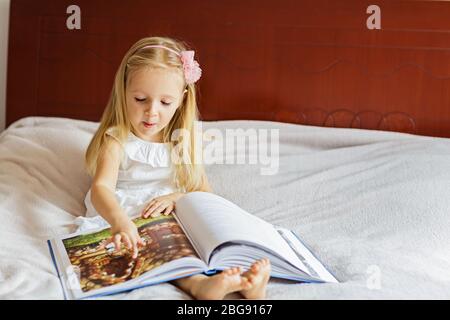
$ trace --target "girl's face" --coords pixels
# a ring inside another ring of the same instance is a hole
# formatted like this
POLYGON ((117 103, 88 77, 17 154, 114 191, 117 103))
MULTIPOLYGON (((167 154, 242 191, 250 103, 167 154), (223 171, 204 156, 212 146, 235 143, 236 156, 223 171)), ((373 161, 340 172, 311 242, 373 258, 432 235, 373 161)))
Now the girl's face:
POLYGON ((127 114, 132 126, 134 133, 141 139, 153 142, 162 142, 162 131, 169 123, 175 112, 182 102, 183 97, 184 81, 181 74, 176 70, 157 68, 142 68, 132 73, 126 92, 127 114))

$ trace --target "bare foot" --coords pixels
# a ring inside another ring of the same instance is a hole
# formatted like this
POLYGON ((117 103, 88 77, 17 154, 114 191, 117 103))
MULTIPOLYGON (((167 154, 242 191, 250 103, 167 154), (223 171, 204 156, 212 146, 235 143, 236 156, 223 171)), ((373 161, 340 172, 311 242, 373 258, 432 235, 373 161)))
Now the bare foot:
POLYGON ((236 267, 234 268, 227 269, 216 275, 203 277, 193 284, 191 291, 192 295, 197 299, 206 300, 220 300, 224 298, 227 294, 245 289, 250 289, 251 286, 247 279, 241 276, 241 269, 236 267))
POLYGON ((249 270, 245 272, 242 276, 243 278, 247 278, 251 285, 251 288, 240 291, 243 296, 248 299, 264 299, 266 294, 266 287, 270 277, 271 266, 268 258, 258 260, 252 264, 249 270))

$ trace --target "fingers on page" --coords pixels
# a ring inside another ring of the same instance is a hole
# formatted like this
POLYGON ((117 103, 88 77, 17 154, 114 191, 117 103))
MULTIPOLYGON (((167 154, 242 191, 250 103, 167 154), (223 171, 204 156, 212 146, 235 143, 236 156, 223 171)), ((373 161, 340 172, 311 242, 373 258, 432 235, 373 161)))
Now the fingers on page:
POLYGON ((161 204, 157 207, 156 207, 154 211, 151 215, 152 217, 156 217, 160 216, 162 211, 165 209, 165 205, 163 204, 161 204))
POLYGON ((149 216, 153 217, 153 214, 155 210, 159 205, 159 203, 157 203, 153 205, 148 209, 147 214, 147 215, 151 215, 149 216))
POLYGON ((139 248, 144 246, 144 242, 142 238, 141 238, 139 234, 137 234, 137 236, 133 242, 134 252, 135 252, 135 256, 136 258, 139 252, 139 248))
POLYGON ((128 249, 132 249, 133 246, 132 241, 131 241, 129 236, 128 235, 128 234, 123 233, 123 240, 125 241, 123 241, 128 249))
POLYGON ((136 258, 138 255, 138 251, 139 253, 138 247, 136 242, 133 242, 133 258, 136 258))
POLYGON ((150 212, 148 213, 154 213, 158 207, 159 207, 163 204, 160 202, 155 202, 150 208, 148 211, 150 212))
POLYGON ((150 207, 152 206, 155 201, 155 199, 154 199, 150 201, 145 208, 142 213, 142 216, 145 218, 147 218, 149 214, 148 212, 150 207))
POLYGON ((120 250, 121 236, 120 234, 116 234, 113 239, 114 244, 115 246, 115 250, 120 250))
POLYGON ((159 217, 161 214, 159 212, 155 212, 151 214, 151 217, 154 218, 159 217))
POLYGON ((145 217, 147 217, 152 214, 155 209, 160 205, 160 203, 155 201, 151 201, 153 202, 146 208, 145 213, 145 217))
POLYGON ((173 208, 174 207, 170 206, 166 208, 163 213, 165 216, 169 215, 173 209, 173 208))

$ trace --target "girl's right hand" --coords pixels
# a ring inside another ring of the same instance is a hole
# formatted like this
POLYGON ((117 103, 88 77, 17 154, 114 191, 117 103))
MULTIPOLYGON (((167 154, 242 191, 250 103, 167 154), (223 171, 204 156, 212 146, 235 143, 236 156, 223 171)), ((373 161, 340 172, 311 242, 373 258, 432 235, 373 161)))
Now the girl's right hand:
POLYGON ((144 242, 140 236, 137 229, 136 225, 127 217, 116 224, 112 226, 111 230, 112 236, 107 243, 113 242, 115 246, 115 251, 120 250, 122 241, 129 250, 132 250, 132 257, 133 259, 137 258, 139 249, 137 248, 144 246, 144 242))

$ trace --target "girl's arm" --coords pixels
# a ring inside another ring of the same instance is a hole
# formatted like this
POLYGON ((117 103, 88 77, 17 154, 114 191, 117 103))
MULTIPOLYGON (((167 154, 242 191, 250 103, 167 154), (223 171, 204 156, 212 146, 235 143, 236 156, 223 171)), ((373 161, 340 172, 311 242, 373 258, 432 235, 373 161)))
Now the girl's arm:
POLYGON ((99 153, 96 172, 92 182, 91 191, 91 200, 94 207, 101 216, 112 225, 126 217, 115 197, 114 191, 116 186, 122 151, 119 143, 108 136, 99 153))
POLYGON ((100 151, 97 163, 97 167, 95 175, 93 179, 91 190, 91 201, 94 207, 97 211, 111 226, 111 230, 116 249, 120 249, 120 242, 122 241, 127 245, 129 249, 133 249, 133 256, 137 256, 137 245, 143 243, 134 224, 128 216, 124 213, 117 200, 114 191, 116 186, 121 157, 123 151, 119 143, 108 136, 100 151))

